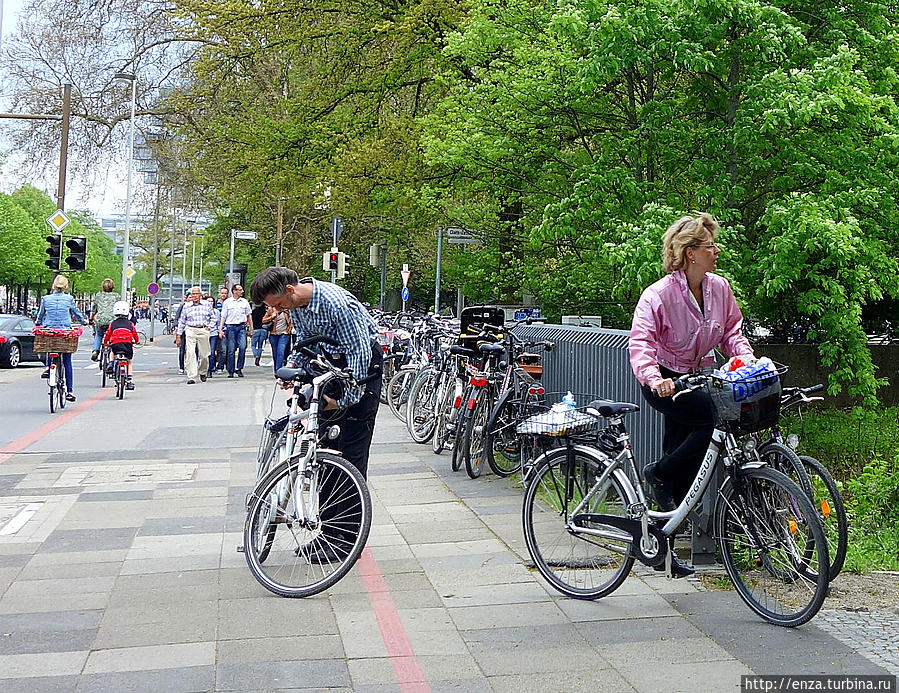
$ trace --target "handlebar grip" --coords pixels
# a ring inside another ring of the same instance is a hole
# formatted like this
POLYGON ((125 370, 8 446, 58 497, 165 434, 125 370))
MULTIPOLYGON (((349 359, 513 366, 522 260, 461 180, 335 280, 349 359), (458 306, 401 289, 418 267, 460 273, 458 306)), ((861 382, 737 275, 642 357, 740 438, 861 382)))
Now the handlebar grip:
POLYGON ((817 384, 803 389, 801 390, 806 394, 811 394, 820 391, 824 389, 824 384, 817 384))
POLYGON ((363 386, 381 376, 382 372, 380 367, 376 367, 374 372, 362 379, 357 381, 357 385, 363 386))
POLYGON ((298 350, 319 343, 323 343, 335 347, 339 347, 339 342, 332 338, 325 336, 315 336, 302 340, 294 345, 294 350, 298 350))

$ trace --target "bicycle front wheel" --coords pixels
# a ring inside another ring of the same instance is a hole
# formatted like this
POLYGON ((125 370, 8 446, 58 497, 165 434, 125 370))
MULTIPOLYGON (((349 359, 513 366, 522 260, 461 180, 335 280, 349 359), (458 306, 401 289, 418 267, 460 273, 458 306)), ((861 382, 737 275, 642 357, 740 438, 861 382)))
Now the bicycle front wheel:
POLYGON ((828 544, 829 570, 829 580, 835 579, 842 570, 845 560, 848 542, 848 525, 845 506, 837 484, 825 466, 818 459, 801 454, 799 458, 807 473, 812 494, 810 496, 828 544))
POLYGON ((435 417, 436 421, 435 428, 432 438, 432 449, 435 454, 440 454, 446 446, 451 432, 449 424, 453 409, 456 392, 456 383, 452 381, 444 383, 443 391, 437 406, 435 417))
POLYGON ((417 371, 410 369, 406 369, 398 372, 392 377, 387 386, 387 398, 389 407, 395 416, 401 421, 405 421, 406 403, 411 385, 417 371))
POLYGON ((506 396, 493 411, 487 425, 487 430, 484 441, 484 448, 488 465, 497 476, 508 477, 520 469, 522 462, 520 441, 516 429, 519 422, 516 415, 518 403, 510 396, 506 396))
POLYGON ((597 477, 605 467, 606 459, 581 449, 560 448, 540 460, 526 489, 523 504, 523 528, 527 547, 538 571, 558 591, 573 598, 594 599, 608 595, 618 588, 628 575, 634 563, 630 537, 619 530, 599 523, 582 522, 582 527, 574 527, 571 514, 598 513, 626 517, 630 493, 615 475, 610 476, 600 488, 594 488, 597 477), (607 533, 606 537, 585 533, 582 529, 607 533))
POLYGON ((424 444, 430 441, 436 425, 435 408, 436 391, 439 380, 439 373, 429 368, 417 378, 410 390, 406 415, 407 428, 414 442, 424 444))
POLYGON ((736 483, 731 478, 721 490, 716 504, 715 525, 720 550, 725 569, 738 594, 750 609, 767 621, 779 626, 794 627, 806 623, 818 612, 825 598, 829 581, 827 545, 820 523, 809 499, 798 485, 776 470, 769 468, 739 471, 736 483))
POLYGON ((464 440, 462 446, 462 452, 467 473, 470 478, 474 479, 479 477, 483 468, 484 456, 484 441, 491 400, 490 392, 485 388, 478 394, 476 402, 466 425, 464 440))
POLYGON ((295 463, 288 462, 276 467, 253 491, 244 530, 244 552, 250 571, 261 585, 278 596, 303 597, 314 595, 336 584, 351 568, 363 550, 369 534, 372 518, 372 505, 366 482, 358 470, 346 460, 332 453, 319 453, 311 464, 311 477, 299 474, 295 463))

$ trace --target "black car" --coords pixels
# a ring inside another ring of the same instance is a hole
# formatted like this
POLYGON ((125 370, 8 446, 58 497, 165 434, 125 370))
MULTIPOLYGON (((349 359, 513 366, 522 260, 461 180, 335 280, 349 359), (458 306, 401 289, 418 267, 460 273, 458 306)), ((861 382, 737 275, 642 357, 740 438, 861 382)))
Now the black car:
POLYGON ((31 331, 35 324, 32 319, 21 315, 0 314, 0 367, 7 368, 17 367, 21 361, 40 361, 39 356, 34 351, 34 337, 31 331))

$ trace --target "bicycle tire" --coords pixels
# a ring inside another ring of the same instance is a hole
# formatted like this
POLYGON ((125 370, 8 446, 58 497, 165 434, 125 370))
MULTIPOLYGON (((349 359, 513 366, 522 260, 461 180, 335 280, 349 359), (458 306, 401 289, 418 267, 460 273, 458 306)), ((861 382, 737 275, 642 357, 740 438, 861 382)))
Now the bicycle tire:
POLYGON ((115 378, 116 392, 116 397, 121 400, 122 400, 124 396, 125 384, 125 379, 121 373, 117 373, 115 378))
POLYGON ((812 490, 808 475, 798 455, 790 447, 775 441, 770 441, 759 447, 759 454, 762 460, 771 467, 784 474, 793 481, 811 498, 812 490))
POLYGON ((138 337, 138 342, 133 345, 134 349, 139 349, 143 347, 148 342, 148 338, 147 334, 143 331, 137 331, 138 337))
POLYGON ((799 459, 803 464, 809 479, 812 492, 810 497, 823 529, 828 546, 829 568, 829 580, 834 580, 839 574, 844 566, 848 543, 848 522, 844 503, 837 484, 823 463, 815 458, 800 454, 799 459))
POLYGON ((352 567, 363 550, 371 528, 372 514, 371 499, 365 480, 357 469, 345 459, 333 453, 319 452, 316 456, 313 483, 319 490, 316 516, 321 522, 301 526, 296 513, 296 492, 306 493, 302 476, 298 482, 296 462, 286 462, 273 469, 254 490, 244 529, 244 553, 251 573, 262 586, 280 596, 298 598, 317 594, 337 583, 352 567), (315 562, 314 553, 327 547, 340 551, 340 560, 315 562), (271 506, 271 498, 281 484, 289 490, 274 510, 271 506), (328 519, 321 519, 322 514, 329 510, 340 513, 328 519), (323 532, 339 532, 340 538, 323 532), (268 543, 268 547, 260 544, 260 537, 268 543), (265 563, 260 559, 264 551, 265 563), (270 530, 274 522, 275 532, 270 530))
POLYGON ((101 374, 101 388, 106 388, 107 378, 108 359, 103 357, 103 352, 101 352, 100 366, 101 374))
POLYGON ((397 372, 393 377, 388 384, 388 404, 395 417, 401 421, 405 421, 405 410, 403 406, 405 398, 408 396, 408 389, 411 384, 410 379, 414 377, 416 371, 411 369, 405 369, 397 372))
POLYGON ((62 366, 61 358, 56 367, 57 371, 56 384, 57 406, 60 411, 64 409, 66 405, 66 401, 65 397, 66 391, 63 366, 62 366))
POLYGON ((487 462, 494 474, 501 477, 508 477, 520 470, 522 465, 521 442, 516 430, 518 423, 516 413, 516 403, 512 398, 511 389, 496 405, 488 421, 484 444, 487 462))
POLYGON ((407 428, 413 441, 420 444, 425 444, 429 442, 433 434, 436 423, 433 410, 435 409, 434 399, 436 395, 435 387, 439 380, 439 375, 433 368, 427 368, 421 373, 412 386, 409 393, 406 414, 406 422, 407 428))
POLYGON ((769 467, 739 470, 737 483, 730 477, 719 493, 715 510, 715 530, 724 567, 738 594, 751 610, 770 623, 786 627, 795 627, 806 623, 817 613, 824 601, 829 583, 827 570, 815 570, 815 566, 828 563, 826 539, 811 502, 799 486, 782 473, 769 467))
POLYGON ((49 392, 49 408, 51 414, 55 413, 56 405, 56 378, 55 367, 49 367, 50 369, 48 374, 49 392))
POLYGON ((491 395, 487 388, 481 388, 473 408, 467 420, 462 448, 463 460, 468 476, 473 479, 479 478, 483 469, 484 455, 484 439, 490 408, 491 395))
POLYGON ((435 428, 432 438, 432 449, 435 454, 440 454, 445 448, 451 432, 450 425, 450 417, 452 413, 454 404, 456 385, 455 381, 448 378, 444 385, 443 395, 437 406, 435 428))
POLYGON ((453 472, 457 472, 462 468, 463 462, 463 457, 462 450, 469 412, 465 406, 467 401, 467 397, 463 395, 462 404, 456 418, 455 425, 455 429, 453 433, 453 445, 451 463, 451 468, 453 472))
MULTIPOLYGON (((396 372, 396 358, 390 358, 383 361, 382 370, 382 383, 388 384, 396 372)), ((379 401, 383 404, 388 404, 388 387, 382 387, 379 396, 379 401)))
MULTIPOLYGON (((522 520, 526 545, 536 568, 547 582, 555 589, 569 597, 592 600, 611 594, 621 585, 631 571, 634 561, 630 538, 623 540, 607 539, 581 533, 568 527, 569 512, 582 501, 586 491, 606 464, 606 459, 601 453, 578 446, 572 450, 570 463, 568 448, 556 449, 539 459, 532 477, 525 490, 522 512, 522 520)), ((627 508, 636 497, 626 480, 613 473, 603 489, 592 498, 586 511, 617 515, 627 518, 627 508)), ((591 525, 590 529, 602 529, 605 525, 591 525)))

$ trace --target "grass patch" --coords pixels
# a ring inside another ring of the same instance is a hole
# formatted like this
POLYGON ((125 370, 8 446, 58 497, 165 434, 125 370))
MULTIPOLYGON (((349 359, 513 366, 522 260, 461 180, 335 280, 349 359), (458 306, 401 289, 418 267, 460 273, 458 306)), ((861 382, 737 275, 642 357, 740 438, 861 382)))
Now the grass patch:
POLYGON ((805 413, 802 417, 794 416, 784 420, 784 431, 800 434, 799 451, 817 458, 828 467, 838 484, 846 505, 849 527, 849 542, 845 569, 854 572, 864 572, 872 570, 899 570, 899 522, 895 521, 899 513, 899 406, 871 412, 824 409, 805 413))

